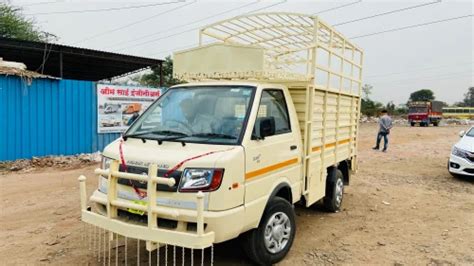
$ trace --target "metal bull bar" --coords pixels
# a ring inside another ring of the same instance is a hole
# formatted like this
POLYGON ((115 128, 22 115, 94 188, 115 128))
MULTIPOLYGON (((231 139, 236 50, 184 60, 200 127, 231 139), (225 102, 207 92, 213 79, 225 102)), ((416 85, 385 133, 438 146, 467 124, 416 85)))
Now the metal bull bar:
POLYGON ((106 230, 110 232, 110 240, 112 240, 114 234, 145 241, 147 250, 150 251, 159 248, 160 244, 173 245, 191 249, 204 249, 212 246, 215 238, 214 232, 204 232, 204 195, 201 191, 196 194, 196 203, 197 208, 194 216, 196 222, 197 228, 196 232, 183 232, 158 228, 157 217, 162 215, 178 217, 180 214, 179 210, 175 210, 171 211, 158 207, 156 202, 157 196, 156 184, 161 184, 172 186, 176 183, 173 178, 165 178, 157 176, 158 168, 156 164, 151 164, 148 169, 148 175, 127 173, 119 171, 119 161, 113 161, 108 169, 95 169, 96 174, 108 177, 108 190, 106 204, 107 216, 92 212, 87 206, 86 176, 79 176, 80 188, 81 210, 81 218, 84 222, 106 230), (147 191, 146 206, 137 204, 132 202, 118 201, 117 183, 119 178, 124 178, 138 181, 147 182, 147 191), (124 222, 118 219, 118 208, 129 208, 142 211, 147 213, 147 226, 138 225, 124 222))

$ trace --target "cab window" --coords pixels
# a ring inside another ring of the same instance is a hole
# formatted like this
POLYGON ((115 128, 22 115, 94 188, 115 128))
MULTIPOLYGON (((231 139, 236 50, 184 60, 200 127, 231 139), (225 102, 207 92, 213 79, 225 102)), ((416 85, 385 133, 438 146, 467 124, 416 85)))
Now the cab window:
POLYGON ((284 94, 282 90, 272 89, 263 90, 258 112, 257 118, 268 118, 273 117, 275 121, 275 135, 291 132, 288 110, 284 94))

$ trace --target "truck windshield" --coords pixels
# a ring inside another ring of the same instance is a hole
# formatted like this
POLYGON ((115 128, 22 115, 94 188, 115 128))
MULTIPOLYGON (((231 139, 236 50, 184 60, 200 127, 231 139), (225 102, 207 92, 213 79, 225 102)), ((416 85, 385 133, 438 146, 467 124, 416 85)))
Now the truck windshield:
POLYGON ((133 136, 143 138, 170 140, 176 140, 190 142, 216 144, 239 144, 249 113, 249 107, 254 95, 255 87, 243 86, 191 86, 170 89, 146 110, 129 129, 124 136, 129 137, 133 136))
POLYGON ((409 113, 427 113, 427 109, 428 111, 427 107, 409 107, 409 113))

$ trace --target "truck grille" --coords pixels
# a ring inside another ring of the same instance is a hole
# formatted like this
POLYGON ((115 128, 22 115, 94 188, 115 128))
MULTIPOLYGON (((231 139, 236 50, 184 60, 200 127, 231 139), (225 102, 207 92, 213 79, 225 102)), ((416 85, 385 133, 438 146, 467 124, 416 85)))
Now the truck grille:
MULTIPOLYGON (((181 178, 182 172, 177 170, 170 174, 170 178, 175 178, 175 185, 171 187, 166 185, 158 184, 157 187, 157 191, 176 192, 181 178)), ((123 178, 119 178, 118 181, 119 184, 129 186, 133 184, 134 188, 147 189, 147 182, 141 182, 133 180, 123 178)), ((148 168, 142 167, 131 166, 127 166, 127 170, 129 173, 140 174, 148 174, 148 168)), ((163 177, 168 170, 166 169, 158 169, 158 176, 163 177)), ((119 169, 123 169, 121 164, 119 169)))

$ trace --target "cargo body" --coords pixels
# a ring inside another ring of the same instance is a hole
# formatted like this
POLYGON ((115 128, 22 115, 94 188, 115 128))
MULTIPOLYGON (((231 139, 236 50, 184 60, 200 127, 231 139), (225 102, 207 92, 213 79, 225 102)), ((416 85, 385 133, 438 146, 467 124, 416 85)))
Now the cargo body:
POLYGON ((421 126, 428 126, 431 124, 438 126, 442 118, 442 114, 443 103, 439 101, 418 101, 416 102, 412 102, 408 103, 409 110, 408 115, 408 119, 411 126, 415 126, 417 123, 421 126))
MULTIPOLYGON (((301 201, 308 207, 321 202, 328 211, 337 212, 341 208, 344 186, 349 184, 350 174, 357 169, 357 143, 362 67, 362 51, 339 33, 315 17, 289 13, 268 13, 265 17, 290 19, 288 28, 299 20, 303 38, 310 38, 306 46, 292 43, 293 36, 282 36, 279 42, 268 41, 267 45, 240 43, 234 37, 240 34, 247 36, 248 31, 226 37, 227 32, 215 32, 230 21, 213 24, 200 31, 201 35, 216 38, 218 42, 175 53, 174 76, 189 83, 171 87, 137 119, 123 137, 105 148, 102 168, 95 171, 99 175, 99 187, 89 199, 93 211, 87 210, 85 196, 83 196, 83 220, 110 231, 147 241, 147 248, 151 250, 165 243, 190 248, 205 248, 240 236, 246 253, 256 264, 267 264, 279 262, 290 250, 295 234, 296 225, 293 204, 301 201), (291 71, 281 65, 295 67, 291 71), (306 60, 294 58, 304 55, 306 60)), ((256 23, 269 23, 258 14, 239 17, 234 19, 251 19, 256 23)), ((257 25, 252 35, 257 35, 262 25, 257 25)), ((281 33, 281 24, 275 31, 281 33)))

